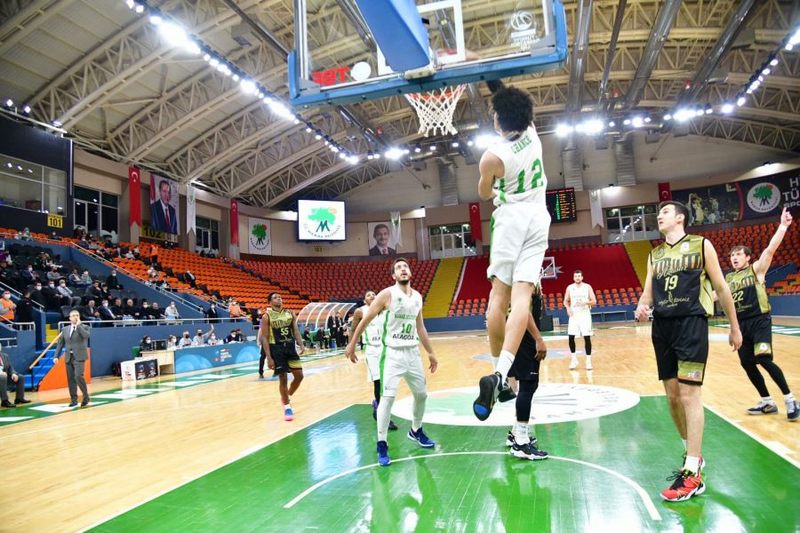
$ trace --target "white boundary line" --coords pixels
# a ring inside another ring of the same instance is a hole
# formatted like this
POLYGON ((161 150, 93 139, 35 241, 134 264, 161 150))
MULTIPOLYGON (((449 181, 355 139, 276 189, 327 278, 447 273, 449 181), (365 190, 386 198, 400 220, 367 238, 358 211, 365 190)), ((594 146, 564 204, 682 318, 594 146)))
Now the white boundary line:
POLYGON ((704 403, 704 407, 746 435, 767 448, 771 451, 797 468, 800 469, 800 462, 799 462, 792 458, 787 456, 783 450, 774 448, 770 443, 744 427, 737 422, 724 415, 716 409, 704 403))
MULTIPOLYGON (((652 521, 660 521, 662 517, 647 493, 640 485, 623 474, 599 465, 585 461, 550 455, 549 459, 565 461, 596 469, 615 477, 632 487, 639 496, 652 521)), ((360 471, 381 466, 377 463, 371 464, 347 470, 325 479, 311 486, 282 507, 289 510, 307 496, 319 488, 333 481, 360 471)), ((450 452, 427 455, 412 456, 392 460, 393 463, 424 459, 452 456, 475 455, 498 455, 509 456, 508 452, 494 451, 475 451, 473 452, 450 452)))
POLYGON ((189 478, 185 478, 182 482, 163 490, 148 497, 90 525, 80 529, 83 532, 97 527, 136 508, 152 501, 183 486, 193 482, 216 471, 228 466, 233 463, 245 457, 263 449, 285 438, 309 427, 329 417, 337 414, 357 404, 350 404, 330 413, 322 418, 309 422, 303 426, 299 426, 293 431, 287 434, 273 439, 261 445, 255 445, 243 451, 229 460, 212 469, 189 478))

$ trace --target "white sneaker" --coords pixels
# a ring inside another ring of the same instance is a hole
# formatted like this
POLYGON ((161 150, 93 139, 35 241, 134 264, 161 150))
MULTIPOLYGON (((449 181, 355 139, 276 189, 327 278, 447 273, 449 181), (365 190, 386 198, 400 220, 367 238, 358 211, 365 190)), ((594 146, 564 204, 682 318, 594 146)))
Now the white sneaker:
POLYGON ((586 356, 586 370, 591 370, 593 369, 592 362, 592 357, 590 356, 586 356))
POLYGON ((570 367, 569 365, 569 370, 576 370, 579 364, 578 359, 574 354, 571 358, 570 367))

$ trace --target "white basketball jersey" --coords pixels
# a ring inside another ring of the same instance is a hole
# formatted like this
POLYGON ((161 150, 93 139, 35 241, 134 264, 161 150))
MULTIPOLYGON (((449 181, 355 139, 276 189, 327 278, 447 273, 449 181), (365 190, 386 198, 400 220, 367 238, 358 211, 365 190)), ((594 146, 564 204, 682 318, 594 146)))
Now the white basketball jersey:
POLYGON ((412 295, 407 295, 396 284, 390 288, 391 294, 391 302, 386 313, 381 330, 382 345, 394 348, 417 346, 419 341, 416 325, 416 320, 422 308, 423 303, 421 295, 417 291, 412 289, 412 295))
MULTIPOLYGON (((385 309, 375 317, 367 326, 362 334, 362 341, 365 346, 372 347, 379 347, 381 344, 381 334, 386 312, 385 309)), ((369 308, 368 304, 361 307, 362 313, 362 317, 365 317, 369 308)))
POLYGON ((588 305, 590 301, 590 286, 584 282, 579 286, 573 283, 568 288, 571 306, 575 312, 580 312, 589 310, 588 305))
POLYGON ((489 147, 487 151, 498 157, 504 164, 505 173, 503 177, 496 179, 493 188, 495 195, 493 202, 496 207, 506 203, 527 202, 540 204, 542 209, 546 209, 546 196, 547 182, 542 162, 542 145, 534 127, 530 126, 519 138, 513 141, 503 140, 489 147))

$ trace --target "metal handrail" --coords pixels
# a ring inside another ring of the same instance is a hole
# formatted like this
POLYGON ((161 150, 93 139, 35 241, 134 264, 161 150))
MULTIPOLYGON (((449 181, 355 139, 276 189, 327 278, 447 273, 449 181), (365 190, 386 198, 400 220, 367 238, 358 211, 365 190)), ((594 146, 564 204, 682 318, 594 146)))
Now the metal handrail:
MULTIPOLYGON (((19 300, 23 297, 22 293, 16 289, 0 281, 0 286, 3 290, 7 290, 17 297, 19 300)), ((44 306, 32 300, 30 301, 42 311, 44 312, 45 310, 44 306)))
MULTIPOLYGON (((204 318, 191 318, 179 319, 157 318, 145 318, 122 320, 82 320, 81 323, 91 327, 94 325, 109 325, 113 327, 118 327, 136 325, 183 325, 204 324, 249 322, 246 317, 232 318, 223 317, 214 319, 204 318)), ((57 324, 59 330, 71 323, 68 321, 60 321, 57 324)))

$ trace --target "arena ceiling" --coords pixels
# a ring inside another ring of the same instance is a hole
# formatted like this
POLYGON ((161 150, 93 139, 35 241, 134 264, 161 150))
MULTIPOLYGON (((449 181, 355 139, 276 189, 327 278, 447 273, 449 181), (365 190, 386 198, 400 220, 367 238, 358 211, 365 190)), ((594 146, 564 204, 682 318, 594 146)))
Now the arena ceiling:
MULTIPOLYGON (((128 163, 135 163, 253 205, 268 207, 288 206, 298 194, 333 198, 391 170, 386 158, 352 165, 338 158, 302 126, 276 117, 258 100, 241 92, 237 83, 209 68, 206 62, 165 43, 147 17, 136 13, 119 0, 3 0, 0 4, 0 98, 31 106, 30 117, 45 124, 56 120, 86 148, 128 163)), ((529 90, 535 102, 538 128, 551 131, 557 121, 578 111, 665 110, 681 102, 717 105, 732 98, 800 20, 800 2, 775 0, 665 0, 565 0, 571 57, 563 69, 508 80, 511 84, 529 90), (578 22, 588 16, 589 25, 578 22)), ((293 0, 165 0, 151 2, 279 96, 287 96, 286 50, 293 45, 293 0), (238 11, 261 23, 266 32, 236 41, 231 29, 243 23, 238 11)), ((776 69, 747 103, 730 116, 712 114, 687 124, 688 133, 759 145, 788 153, 800 153, 800 52, 781 52, 776 69)), ((303 111, 304 116, 349 150, 360 153, 418 140, 416 115, 402 97, 395 97, 343 107, 303 111)), ((487 125, 485 103, 488 92, 484 84, 476 84, 457 109, 455 123, 466 129, 487 125)), ((467 48, 486 48, 497 33, 494 19, 467 30, 467 48)))

